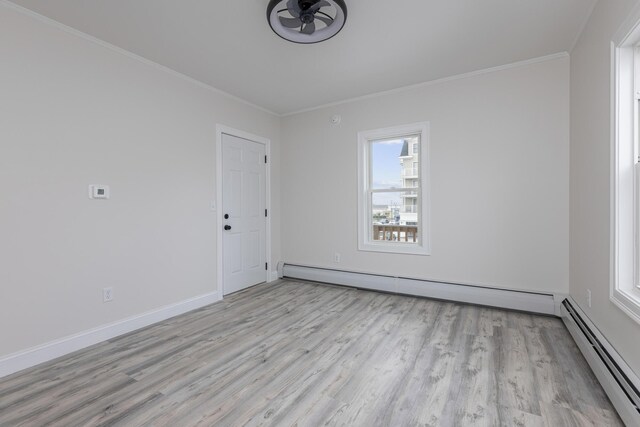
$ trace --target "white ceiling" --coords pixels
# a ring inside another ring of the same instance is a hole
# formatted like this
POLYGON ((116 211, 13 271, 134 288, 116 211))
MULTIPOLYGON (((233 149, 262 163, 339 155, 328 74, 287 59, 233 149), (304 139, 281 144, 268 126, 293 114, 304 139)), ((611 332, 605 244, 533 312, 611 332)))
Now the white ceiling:
POLYGON ((17 4, 279 114, 284 114, 325 104, 445 77, 570 50, 597 0, 346 0, 349 15, 344 29, 334 38, 315 45, 299 45, 285 41, 272 32, 266 20, 267 0, 54 0, 12 0, 17 4))

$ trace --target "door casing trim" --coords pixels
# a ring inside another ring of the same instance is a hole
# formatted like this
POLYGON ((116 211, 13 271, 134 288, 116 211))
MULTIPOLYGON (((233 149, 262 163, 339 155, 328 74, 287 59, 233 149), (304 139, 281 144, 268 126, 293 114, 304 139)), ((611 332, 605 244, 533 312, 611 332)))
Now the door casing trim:
POLYGON ((266 173, 265 206, 267 210, 268 214, 266 218, 265 257, 269 268, 265 270, 265 282, 271 282, 272 278, 270 273, 272 264, 271 255, 271 218, 272 214, 271 205, 271 160, 270 149, 271 143, 270 139, 255 135, 247 132, 223 125, 216 124, 215 175, 216 182, 215 205, 216 219, 216 261, 217 289, 219 289, 220 295, 224 299, 223 239, 223 234, 221 231, 223 226, 222 197, 222 135, 225 134, 248 140, 265 146, 265 152, 268 160, 265 165, 266 173))

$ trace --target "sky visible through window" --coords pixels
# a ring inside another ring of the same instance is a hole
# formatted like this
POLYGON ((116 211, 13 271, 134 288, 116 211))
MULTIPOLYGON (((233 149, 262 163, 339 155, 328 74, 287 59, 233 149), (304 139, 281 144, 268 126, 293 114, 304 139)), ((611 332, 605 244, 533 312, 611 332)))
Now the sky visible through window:
MULTIPOLYGON (((372 168, 372 189, 381 189, 402 188, 402 183, 401 168, 399 156, 400 156, 404 140, 386 140, 382 141, 374 141, 372 144, 371 156, 372 168)), ((373 193, 373 205, 401 205, 400 193, 373 193)))

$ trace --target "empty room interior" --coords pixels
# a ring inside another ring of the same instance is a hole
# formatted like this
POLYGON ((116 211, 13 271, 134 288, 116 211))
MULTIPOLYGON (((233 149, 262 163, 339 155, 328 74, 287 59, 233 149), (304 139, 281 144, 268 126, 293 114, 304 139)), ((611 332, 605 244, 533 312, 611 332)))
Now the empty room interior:
POLYGON ((237 0, 233 1, 121 0, 0 0, 0 426, 334 426, 640 426, 640 0, 394 0, 237 0))

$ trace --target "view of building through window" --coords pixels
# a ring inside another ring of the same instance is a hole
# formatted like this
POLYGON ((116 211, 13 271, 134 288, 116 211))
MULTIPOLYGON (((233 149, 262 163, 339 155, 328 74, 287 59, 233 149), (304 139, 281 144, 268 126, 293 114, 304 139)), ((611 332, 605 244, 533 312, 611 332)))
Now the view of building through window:
POLYGON ((388 240, 415 243, 418 237, 420 172, 419 163, 419 136, 410 136, 400 139, 371 141, 371 199, 373 234, 373 240, 388 240))

